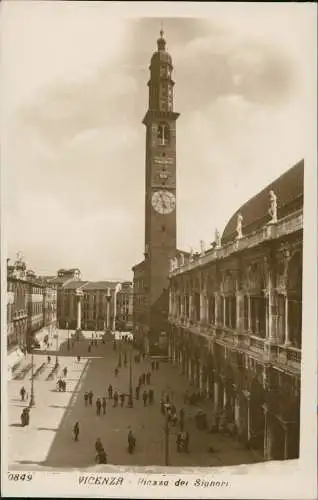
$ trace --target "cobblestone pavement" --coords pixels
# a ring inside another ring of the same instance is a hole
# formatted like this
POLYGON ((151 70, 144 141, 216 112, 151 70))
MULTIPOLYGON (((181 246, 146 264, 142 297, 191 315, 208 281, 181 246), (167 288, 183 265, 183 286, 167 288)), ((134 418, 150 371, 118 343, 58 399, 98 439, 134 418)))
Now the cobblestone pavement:
MULTIPOLYGON (((9 382, 9 463, 13 465, 39 464, 55 467, 86 467, 94 464, 95 454, 94 444, 97 437, 101 438, 108 456, 109 463, 132 465, 164 465, 164 418, 160 411, 159 401, 163 392, 169 392, 178 410, 183 405, 186 414, 185 423, 190 435, 190 453, 176 453, 176 436, 177 428, 171 428, 169 439, 170 464, 176 466, 212 466, 233 465, 256 462, 254 455, 229 437, 197 430, 194 421, 194 415, 197 409, 183 404, 183 393, 189 386, 185 378, 179 373, 178 368, 162 362, 158 371, 152 373, 151 385, 155 393, 155 403, 144 408, 142 400, 134 401, 134 407, 113 408, 111 401, 107 401, 106 416, 96 416, 95 397, 103 397, 106 393, 109 383, 113 385, 114 390, 127 393, 129 389, 129 367, 121 367, 117 379, 114 374, 114 369, 118 362, 118 352, 114 352, 110 342, 93 347, 89 357, 87 355, 87 341, 81 340, 69 352, 62 343, 60 357, 60 371, 66 366, 68 370, 66 392, 56 392, 56 380, 46 381, 50 369, 48 365, 35 383, 36 405, 31 411, 30 427, 21 428, 20 423, 21 406, 28 405, 20 401, 19 394, 20 387, 24 385, 29 391, 30 380, 26 379, 21 381, 13 380, 9 382), (127 451, 127 437, 129 425, 134 432, 137 442, 135 453, 131 456, 127 451), (94 392, 94 400, 92 408, 84 406, 83 394, 90 389, 94 392), (75 421, 79 421, 80 429, 79 442, 73 442, 72 429, 75 421), (79 364, 75 359, 78 354, 83 356, 79 364), (212 445, 215 451, 212 455, 207 448, 212 445)), ((139 374, 151 368, 148 359, 137 364, 133 363, 133 389, 137 385, 139 374)), ((46 360, 46 356, 40 354, 35 356, 37 367, 46 360)))

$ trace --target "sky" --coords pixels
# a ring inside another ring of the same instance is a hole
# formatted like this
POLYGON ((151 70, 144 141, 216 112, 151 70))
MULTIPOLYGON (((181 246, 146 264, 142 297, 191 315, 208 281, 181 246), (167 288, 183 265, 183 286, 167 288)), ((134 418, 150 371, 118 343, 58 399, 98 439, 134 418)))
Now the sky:
POLYGON ((213 241, 216 227, 222 232, 229 218, 244 202, 305 156, 307 140, 306 117, 309 83, 312 78, 313 18, 310 4, 291 3, 273 4, 212 4, 199 5, 152 2, 121 6, 108 2, 16 2, 2 3, 1 63, 2 215, 7 255, 14 259, 17 251, 21 251, 27 263, 36 273, 54 275, 59 268, 80 267, 84 279, 132 279, 131 267, 143 258, 144 242, 145 129, 141 122, 147 108, 147 84, 150 61, 162 23, 174 67, 175 93, 174 109, 181 114, 177 124, 177 207, 178 247, 184 250, 199 249, 201 239, 208 245, 213 241))

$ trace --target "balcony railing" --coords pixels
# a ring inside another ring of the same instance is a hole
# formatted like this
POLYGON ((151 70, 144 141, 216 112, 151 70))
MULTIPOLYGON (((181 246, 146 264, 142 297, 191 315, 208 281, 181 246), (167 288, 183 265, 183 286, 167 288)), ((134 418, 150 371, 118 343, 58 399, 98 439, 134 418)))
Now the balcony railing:
POLYGON ((224 259, 232 254, 258 245, 269 239, 276 239, 302 229, 303 227, 303 212, 300 210, 280 220, 275 224, 271 225, 267 225, 256 231, 240 239, 223 246, 221 248, 212 250, 196 259, 195 260, 177 268, 170 272, 170 277, 183 273, 218 260, 224 259))

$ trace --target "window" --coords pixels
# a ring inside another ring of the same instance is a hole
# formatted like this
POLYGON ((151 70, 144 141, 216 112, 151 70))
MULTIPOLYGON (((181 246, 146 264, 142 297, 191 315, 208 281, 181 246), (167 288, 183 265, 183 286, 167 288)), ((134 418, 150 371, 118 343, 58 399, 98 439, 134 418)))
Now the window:
POLYGON ((158 136, 159 144, 163 146, 167 145, 169 142, 170 137, 169 128, 167 124, 160 124, 158 128, 158 136))

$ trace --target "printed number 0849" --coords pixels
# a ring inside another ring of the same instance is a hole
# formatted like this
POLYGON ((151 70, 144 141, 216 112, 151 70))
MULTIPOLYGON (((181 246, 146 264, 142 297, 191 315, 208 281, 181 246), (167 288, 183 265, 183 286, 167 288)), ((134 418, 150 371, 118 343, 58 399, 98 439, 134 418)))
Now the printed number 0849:
POLYGON ((9 473, 8 474, 8 480, 11 481, 31 481, 33 477, 32 474, 28 474, 22 473, 24 474, 15 473, 17 474, 9 473))

